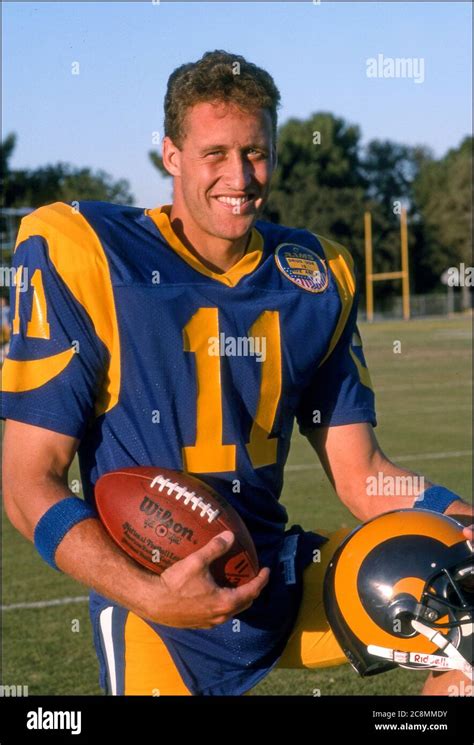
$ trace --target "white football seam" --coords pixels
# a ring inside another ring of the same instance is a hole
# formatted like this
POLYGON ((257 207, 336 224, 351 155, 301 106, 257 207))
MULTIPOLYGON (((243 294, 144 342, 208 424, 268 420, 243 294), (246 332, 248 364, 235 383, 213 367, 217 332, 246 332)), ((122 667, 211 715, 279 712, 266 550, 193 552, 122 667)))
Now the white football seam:
POLYGON ((159 490, 160 492, 167 488, 169 497, 175 490, 177 493, 174 498, 179 501, 184 495, 184 504, 187 505, 192 502, 191 510, 195 511, 199 507, 201 510, 201 517, 208 516, 208 521, 209 523, 213 522, 220 513, 219 509, 213 510, 211 504, 204 501, 201 497, 197 497, 194 491, 188 491, 185 487, 179 486, 178 482, 172 482, 160 475, 154 478, 150 484, 150 488, 153 488, 158 482, 160 485, 159 490))

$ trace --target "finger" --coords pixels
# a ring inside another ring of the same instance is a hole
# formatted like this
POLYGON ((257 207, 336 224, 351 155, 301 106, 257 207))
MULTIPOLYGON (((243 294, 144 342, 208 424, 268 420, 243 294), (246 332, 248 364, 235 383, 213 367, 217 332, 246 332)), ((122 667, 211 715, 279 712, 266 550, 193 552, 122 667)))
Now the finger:
POLYGON ((259 593, 263 588, 268 582, 270 577, 270 569, 267 567, 263 567, 259 572, 255 580, 259 580, 259 593))
POLYGON ((255 578, 252 583, 248 583, 242 587, 231 590, 233 594, 232 599, 232 608, 230 614, 232 616, 241 613, 251 607, 254 602, 257 598, 268 581, 269 574, 269 570, 265 570, 265 572, 258 577, 258 583, 255 578), (237 590, 246 590, 245 594, 237 593, 237 590))
POLYGON ((220 588, 219 591, 221 601, 224 605, 219 604, 219 613, 222 613, 222 609, 225 608, 224 613, 228 620, 229 619, 249 608, 268 581, 270 576, 270 569, 266 567, 260 570, 257 576, 246 584, 236 588, 220 588))
POLYGON ((474 540, 474 525, 473 525, 466 527, 463 529, 463 533, 466 538, 471 541, 474 540))
POLYGON ((234 595, 234 600, 238 603, 252 601, 259 595, 268 582, 270 575, 270 569, 267 567, 263 567, 259 572, 257 576, 247 583, 231 590, 234 595))
POLYGON ((227 552, 233 543, 234 539, 234 534, 230 531, 226 530, 211 539, 207 544, 197 551, 195 552, 194 556, 202 560, 207 565, 227 552))

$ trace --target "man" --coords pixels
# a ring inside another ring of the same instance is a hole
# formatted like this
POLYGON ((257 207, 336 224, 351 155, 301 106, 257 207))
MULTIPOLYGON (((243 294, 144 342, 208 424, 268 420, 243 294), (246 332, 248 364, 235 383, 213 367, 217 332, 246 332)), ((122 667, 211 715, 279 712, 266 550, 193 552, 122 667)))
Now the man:
MULTIPOLYGON (((295 417, 317 453, 340 499, 361 521, 396 508, 412 508, 414 497, 367 497, 366 480, 379 472, 392 477, 411 475, 388 460, 376 442, 373 394, 356 325, 357 306, 352 258, 343 247, 311 233, 257 221, 267 200, 275 166, 278 92, 270 75, 241 57, 217 51, 172 72, 165 100, 164 165, 174 179, 173 205, 146 211, 87 201, 74 208, 61 203, 39 209, 23 221, 14 260, 19 274, 28 266, 31 291, 15 297, 11 351, 4 370, 4 483, 6 511, 16 528, 34 542, 45 560, 91 588, 91 614, 103 686, 112 694, 240 695, 250 690, 274 665, 315 667, 347 661, 324 618, 320 584, 324 570, 345 531, 326 537, 294 526, 285 532, 286 512, 278 500, 295 417), (112 543, 93 512, 93 484, 102 473, 130 465, 154 465, 196 473, 236 506, 251 532, 262 568, 257 578, 239 589, 217 588, 208 570, 210 562, 226 551, 233 536, 225 533, 157 577, 133 562, 112 543), (69 494, 66 472, 78 451, 86 505, 69 494), (227 355, 227 339, 246 341, 247 354, 227 355), (321 563, 311 562, 317 548, 321 548, 321 563), (311 617, 303 608, 311 595, 311 617)), ((434 490, 439 503, 429 501, 431 484, 427 484, 426 499, 448 514, 470 516, 469 506, 447 490, 434 490)), ((426 682, 425 693, 444 692, 461 674, 449 672, 426 682)))

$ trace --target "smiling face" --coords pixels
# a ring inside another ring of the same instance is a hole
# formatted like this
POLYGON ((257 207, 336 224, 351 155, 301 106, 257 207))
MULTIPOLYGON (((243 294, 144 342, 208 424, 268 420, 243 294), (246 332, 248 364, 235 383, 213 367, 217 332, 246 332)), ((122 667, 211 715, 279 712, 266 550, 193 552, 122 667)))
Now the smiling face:
POLYGON ((260 215, 268 198, 271 177, 276 164, 276 155, 272 134, 271 118, 268 111, 260 109, 252 113, 242 111, 233 104, 221 102, 212 103, 204 102, 195 105, 187 111, 185 122, 185 137, 180 151, 167 136, 163 142, 163 161, 167 169, 174 177, 174 199, 171 217, 180 219, 187 236, 197 247, 214 240, 241 244, 260 215))

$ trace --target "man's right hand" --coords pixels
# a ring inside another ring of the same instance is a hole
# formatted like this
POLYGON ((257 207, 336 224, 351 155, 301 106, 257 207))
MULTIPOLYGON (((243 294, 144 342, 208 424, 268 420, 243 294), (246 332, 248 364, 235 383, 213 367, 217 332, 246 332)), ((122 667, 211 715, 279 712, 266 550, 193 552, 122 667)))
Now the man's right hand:
POLYGON ((224 588, 216 585, 209 568, 210 564, 228 551, 234 540, 234 534, 225 530, 193 554, 179 561, 164 571, 161 575, 154 604, 156 608, 149 620, 173 627, 208 629, 223 623, 250 607, 268 582, 270 571, 267 567, 260 570, 258 575, 247 584, 234 588, 224 588))

